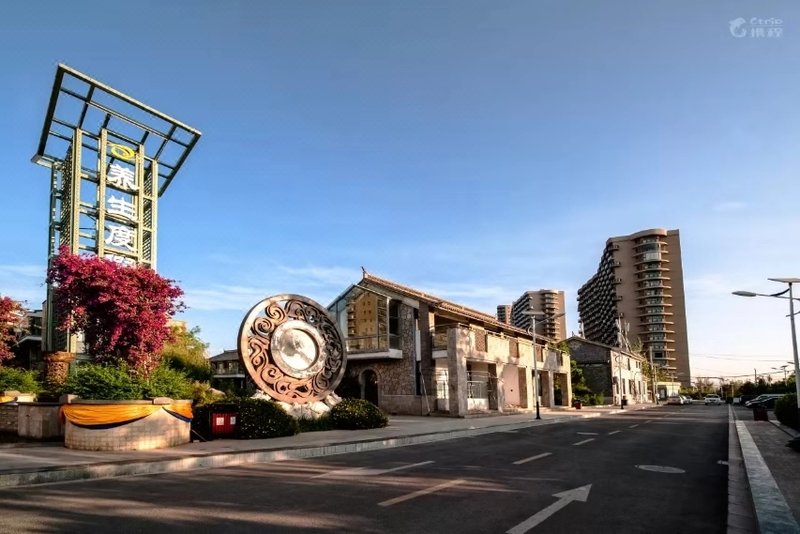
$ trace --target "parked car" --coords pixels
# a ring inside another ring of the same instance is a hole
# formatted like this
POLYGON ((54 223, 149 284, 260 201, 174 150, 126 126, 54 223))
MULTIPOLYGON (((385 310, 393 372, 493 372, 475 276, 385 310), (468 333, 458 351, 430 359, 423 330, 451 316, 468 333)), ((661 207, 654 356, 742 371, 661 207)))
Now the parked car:
POLYGON ((690 405, 693 403, 693 399, 692 401, 691 397, 685 396, 681 396, 683 400, 683 404, 690 405))
MULTIPOLYGON (((762 402, 769 399, 774 399, 779 398, 784 396, 784 394, 763 394, 745 403, 745 407, 752 408, 754 404, 762 402)), ((774 408, 774 402, 773 405, 774 408)))
POLYGON ((756 401, 755 400, 750 402, 748 408, 754 409, 757 407, 762 407, 766 409, 771 410, 775 408, 775 405, 778 399, 783 397, 785 395, 771 395, 763 399, 756 401))
POLYGON ((679 395, 675 394, 668 396, 667 403, 665 404, 672 405, 680 405, 684 404, 683 398, 679 395))
POLYGON ((707 405, 717 405, 722 404, 722 400, 721 399, 718 395, 714 394, 708 394, 704 399, 704 404, 707 405))
POLYGON ((742 395, 740 398, 739 404, 742 405, 746 405, 747 402, 756 398, 758 396, 756 395, 742 395))

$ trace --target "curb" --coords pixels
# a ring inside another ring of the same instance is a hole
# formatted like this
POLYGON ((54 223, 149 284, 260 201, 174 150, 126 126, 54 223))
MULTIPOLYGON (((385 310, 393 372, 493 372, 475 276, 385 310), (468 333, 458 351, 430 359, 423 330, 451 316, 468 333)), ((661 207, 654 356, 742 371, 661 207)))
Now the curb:
POLYGON ((752 534, 757 532, 757 528, 753 503, 739 440, 735 422, 735 414, 730 406, 728 412, 728 481, 727 528, 727 534, 752 534))
POLYGON ((743 421, 734 422, 738 437, 756 519, 759 532, 763 534, 800 534, 800 529, 785 499, 743 421))
POLYGON ((307 447, 291 447, 269 450, 264 449, 202 454, 191 454, 185 457, 159 460, 134 460, 67 466, 15 472, 9 471, 0 474, 0 489, 9 487, 127 476, 157 474, 200 469, 219 468, 254 463, 268 463, 281 460, 309 458, 368 451, 442 441, 530 427, 562 423, 582 419, 600 417, 599 413, 577 415, 536 421, 535 420, 476 428, 471 428, 413 435, 389 437, 307 447))

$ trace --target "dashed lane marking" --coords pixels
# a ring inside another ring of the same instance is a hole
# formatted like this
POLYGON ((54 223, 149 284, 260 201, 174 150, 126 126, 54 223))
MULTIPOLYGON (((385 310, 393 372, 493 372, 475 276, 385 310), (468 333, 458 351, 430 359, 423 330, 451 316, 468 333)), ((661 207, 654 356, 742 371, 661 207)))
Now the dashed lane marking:
POLYGON ((608 435, 613 435, 621 432, 621 430, 616 430, 614 431, 608 432, 607 436, 608 435))
POLYGON ((600 433, 594 432, 578 432, 575 434, 580 435, 586 435, 595 436, 599 434, 600 433))
POLYGON ((630 425, 629 428, 635 428, 639 426, 639 424, 632 424, 634 425, 630 425))
POLYGON ((546 452, 540 454, 523 459, 516 461, 513 462, 514 465, 519 465, 546 457, 552 454, 551 452, 546 452))
POLYGON ((428 488, 423 489, 378 503, 379 506, 386 507, 413 499, 422 496, 426 495, 467 482, 463 479, 456 479, 428 488))
POLYGON ((580 446, 595 440, 595 438, 590 438, 571 444, 574 446, 580 446))

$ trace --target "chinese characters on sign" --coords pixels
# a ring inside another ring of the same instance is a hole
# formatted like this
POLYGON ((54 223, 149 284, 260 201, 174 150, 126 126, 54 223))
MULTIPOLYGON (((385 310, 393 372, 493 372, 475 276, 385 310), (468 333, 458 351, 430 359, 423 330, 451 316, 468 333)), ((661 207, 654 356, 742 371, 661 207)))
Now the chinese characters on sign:
MULTIPOLYGON (((133 266, 137 264, 136 260, 127 254, 138 256, 137 230, 138 220, 135 198, 139 191, 135 169, 125 164, 111 163, 107 169, 106 178, 106 185, 113 188, 105 200, 106 214, 116 217, 115 222, 106 222, 104 230, 103 242, 110 249, 104 254, 106 258, 122 265, 133 266)), ((126 146, 113 143, 108 143, 109 155, 120 160, 135 161, 135 151, 126 146)))

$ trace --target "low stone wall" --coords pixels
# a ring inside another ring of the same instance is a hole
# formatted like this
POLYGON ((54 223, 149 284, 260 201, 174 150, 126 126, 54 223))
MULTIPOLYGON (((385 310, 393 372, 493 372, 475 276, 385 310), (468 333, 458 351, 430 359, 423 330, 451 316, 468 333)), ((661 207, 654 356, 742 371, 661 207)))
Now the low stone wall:
MULTIPOLYGON (((184 421, 161 409, 148 416, 129 423, 109 428, 88 428, 76 425, 67 420, 65 428, 65 447, 73 449, 99 451, 119 451, 142 450, 172 447, 190 442, 190 422, 184 421)), ((76 401, 72 404, 152 404, 157 401, 76 401)), ((177 403, 189 403, 192 401, 173 401, 177 403)), ((159 402, 159 404, 171 404, 169 403, 159 402)))
POLYGON ((14 403, 5 403, 0 405, 0 432, 5 432, 16 433, 18 425, 18 406, 14 403))
POLYGON ((0 396, 6 400, 11 397, 12 402, 6 402, 0 403, 0 432, 4 432, 17 433, 19 416, 18 402, 29 401, 33 401, 35 394, 27 393, 21 393, 18 391, 0 391, 0 396))
POLYGON ((56 438, 64 435, 64 426, 60 411, 61 404, 56 402, 54 403, 20 403, 19 406, 17 431, 19 436, 28 438, 39 439, 47 439, 56 438))

